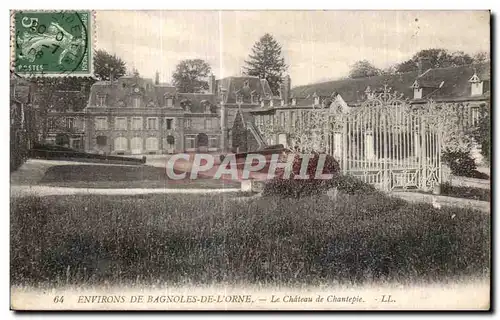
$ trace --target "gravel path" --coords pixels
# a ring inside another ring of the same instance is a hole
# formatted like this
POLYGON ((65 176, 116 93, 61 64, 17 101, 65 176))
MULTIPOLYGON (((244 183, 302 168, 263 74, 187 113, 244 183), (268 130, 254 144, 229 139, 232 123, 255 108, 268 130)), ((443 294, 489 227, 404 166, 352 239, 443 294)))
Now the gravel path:
POLYGON ((417 202, 434 203, 443 206, 453 206, 466 208, 470 208, 483 211, 484 212, 490 213, 491 202, 468 199, 452 197, 436 195, 426 194, 411 192, 395 192, 390 195, 398 197, 410 202, 417 202))

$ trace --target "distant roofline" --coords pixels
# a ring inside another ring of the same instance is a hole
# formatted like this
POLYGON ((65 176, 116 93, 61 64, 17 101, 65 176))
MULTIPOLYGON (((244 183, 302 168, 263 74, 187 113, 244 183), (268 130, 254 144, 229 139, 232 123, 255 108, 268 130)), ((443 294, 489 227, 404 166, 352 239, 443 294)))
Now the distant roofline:
MULTIPOLYGON (((381 78, 385 77, 389 78, 395 76, 408 74, 417 72, 419 71, 415 70, 411 71, 393 74, 387 75, 381 75, 369 77, 355 78, 350 78, 334 80, 327 81, 315 82, 308 84, 297 86, 292 88, 292 90, 311 86, 316 85, 324 84, 341 82, 343 81, 347 82, 352 81, 362 81, 368 79, 381 78)), ((481 63, 474 63, 465 65, 457 66, 446 67, 434 68, 430 68, 421 75, 416 77, 418 78, 428 73, 429 71, 434 70, 453 69, 457 68, 472 67, 479 65, 489 65, 491 69, 491 62, 485 62, 481 63)))

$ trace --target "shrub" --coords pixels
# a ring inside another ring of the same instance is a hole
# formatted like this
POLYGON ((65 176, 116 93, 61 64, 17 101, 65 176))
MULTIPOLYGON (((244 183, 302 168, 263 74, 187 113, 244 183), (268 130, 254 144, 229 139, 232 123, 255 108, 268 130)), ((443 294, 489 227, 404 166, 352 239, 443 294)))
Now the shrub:
POLYGON ((446 163, 450 168, 452 174, 457 176, 474 177, 477 166, 469 151, 465 151, 445 149, 442 155, 442 161, 446 163))
POLYGON ((491 201, 491 191, 488 189, 476 188, 465 186, 453 186, 451 183, 448 182, 441 184, 441 194, 448 196, 462 198, 471 199, 483 201, 491 201))
POLYGON ((481 147, 481 153, 483 156, 486 163, 490 163, 491 159, 491 118, 489 113, 486 113, 480 118, 478 127, 471 133, 474 139, 481 147))
POLYGON ((290 197, 297 198, 325 193, 329 188, 337 188, 338 190, 348 194, 369 193, 373 193, 377 191, 373 185, 368 184, 353 176, 337 173, 333 175, 332 179, 327 180, 315 179, 300 180, 294 179, 286 179, 276 178, 266 183, 262 195, 265 196, 271 196, 290 197))

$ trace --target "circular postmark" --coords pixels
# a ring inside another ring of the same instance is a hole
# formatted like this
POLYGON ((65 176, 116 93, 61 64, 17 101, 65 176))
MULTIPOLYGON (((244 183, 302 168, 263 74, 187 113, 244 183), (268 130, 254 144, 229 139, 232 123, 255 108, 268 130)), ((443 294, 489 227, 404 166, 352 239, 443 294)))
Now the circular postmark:
POLYGON ((62 11, 56 12, 34 11, 15 11, 14 15, 15 35, 15 55, 14 72, 22 76, 63 75, 67 74, 78 75, 90 75, 91 66, 89 42, 90 12, 86 11, 62 11))

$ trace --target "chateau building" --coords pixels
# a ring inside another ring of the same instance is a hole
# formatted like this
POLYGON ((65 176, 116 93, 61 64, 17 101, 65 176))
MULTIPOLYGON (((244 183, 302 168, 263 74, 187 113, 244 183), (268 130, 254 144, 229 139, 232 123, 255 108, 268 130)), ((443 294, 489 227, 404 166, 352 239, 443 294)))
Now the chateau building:
POLYGON ((401 93, 408 102, 413 105, 426 103, 431 99, 462 111, 462 126, 469 127, 476 125, 483 110, 489 110, 490 104, 490 64, 480 64, 446 68, 424 68, 418 71, 404 73, 363 78, 332 81, 296 87, 289 92, 290 83, 288 77, 280 89, 280 98, 261 102, 260 107, 241 111, 248 114, 241 115, 241 119, 247 119, 247 126, 243 127, 239 121, 233 131, 247 131, 248 127, 254 125, 258 128, 273 127, 273 134, 267 136, 267 144, 287 144, 289 135, 298 123, 302 123, 307 116, 314 108, 329 107, 333 102, 344 109, 355 108, 368 99, 385 88, 401 93))
POLYGON ((209 79, 209 91, 204 93, 178 93, 174 87, 135 76, 126 76, 111 82, 103 81, 95 83, 91 88, 87 106, 84 110, 85 151, 112 154, 165 154, 183 152, 216 152, 230 148, 231 135, 230 131, 237 109, 249 110, 259 106, 262 99, 271 99, 271 91, 266 81, 253 77, 230 77, 218 80, 212 75, 209 79))
POLYGON ((332 102, 346 110, 357 107, 385 87, 399 92, 412 104, 424 104, 430 99, 463 109, 463 126, 473 126, 477 123, 482 109, 490 107, 490 67, 488 63, 447 68, 427 69, 399 74, 333 81, 295 87, 291 90, 291 81, 289 76, 284 77, 278 97, 273 95, 266 80, 250 76, 228 77, 216 80, 214 76, 209 77, 209 89, 203 93, 180 93, 172 86, 148 79, 132 76, 126 76, 113 81, 95 82, 87 93, 83 87, 81 91, 56 91, 48 112, 36 122, 38 136, 36 141, 62 145, 95 153, 118 154, 165 154, 183 152, 243 152, 262 147, 262 129, 271 125, 273 134, 264 136, 267 144, 288 144, 290 134, 298 123, 302 123, 314 108, 331 106, 332 102))

